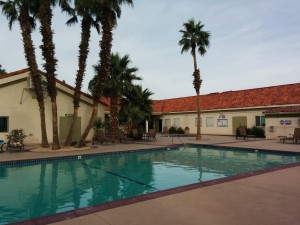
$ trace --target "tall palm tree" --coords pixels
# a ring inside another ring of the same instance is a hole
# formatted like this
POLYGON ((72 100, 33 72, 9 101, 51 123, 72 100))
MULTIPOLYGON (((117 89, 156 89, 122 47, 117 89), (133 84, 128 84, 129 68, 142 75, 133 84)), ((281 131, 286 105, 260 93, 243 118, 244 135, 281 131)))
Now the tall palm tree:
POLYGON ((113 28, 117 25, 117 18, 120 18, 121 14, 121 5, 126 3, 130 5, 134 5, 133 4, 132 0, 101 0, 101 12, 100 21, 102 29, 102 38, 100 42, 100 65, 98 68, 95 90, 93 94, 93 111, 87 126, 80 139, 77 144, 77 147, 81 147, 86 139, 87 136, 90 131, 93 122, 96 117, 98 108, 99 100, 103 90, 104 84, 110 72, 111 52, 113 36, 112 33, 113 28))
POLYGON ((67 25, 71 25, 78 22, 78 17, 81 17, 81 41, 79 47, 79 52, 78 67, 76 78, 76 82, 75 89, 73 97, 73 118, 65 144, 65 146, 70 146, 71 144, 75 126, 78 115, 78 113, 82 83, 84 78, 86 67, 86 63, 89 51, 89 43, 91 31, 91 27, 94 27, 97 31, 99 35, 100 31, 100 27, 99 23, 97 19, 99 15, 96 15, 101 12, 99 5, 97 0, 75 0, 75 11, 73 16, 67 21, 67 25))
POLYGON ((202 80, 200 76, 200 71, 197 66, 196 53, 196 48, 198 48, 198 52, 202 57, 206 52, 206 48, 208 48, 210 44, 210 32, 206 31, 203 31, 204 26, 200 21, 196 23, 194 19, 190 19, 185 23, 183 25, 184 29, 179 31, 182 33, 181 41, 180 39, 179 44, 182 48, 181 53, 186 52, 190 50, 193 57, 194 64, 194 68, 193 77, 194 77, 193 84, 196 91, 197 97, 197 110, 198 108, 197 117, 197 134, 196 138, 197 140, 201 140, 200 120, 200 89, 202 82, 202 80))
POLYGON ((42 51, 42 55, 45 62, 43 66, 46 72, 47 86, 47 91, 49 96, 50 96, 52 108, 52 123, 53 137, 52 150, 60 149, 59 137, 58 132, 58 124, 57 107, 56 96, 57 98, 56 81, 56 70, 57 60, 55 57, 55 46, 53 40, 53 31, 51 27, 53 14, 52 11, 52 7, 58 2, 61 8, 66 11, 70 10, 69 4, 67 3, 71 0, 40 0, 39 3, 38 18, 41 24, 40 28, 40 32, 42 36, 42 44, 40 47, 42 51))
POLYGON ((9 28, 11 29, 14 22, 18 20, 21 30, 26 61, 28 66, 30 70, 30 74, 32 79, 35 93, 36 97, 39 107, 41 127, 42 143, 41 142, 42 147, 49 147, 46 130, 45 113, 44 95, 43 92, 41 75, 39 74, 36 60, 35 51, 34 45, 31 37, 31 33, 35 26, 35 19, 34 15, 36 14, 38 6, 37 1, 19 0, 13 1, 0 1, 0 6, 2 6, 2 11, 9 21, 9 28))

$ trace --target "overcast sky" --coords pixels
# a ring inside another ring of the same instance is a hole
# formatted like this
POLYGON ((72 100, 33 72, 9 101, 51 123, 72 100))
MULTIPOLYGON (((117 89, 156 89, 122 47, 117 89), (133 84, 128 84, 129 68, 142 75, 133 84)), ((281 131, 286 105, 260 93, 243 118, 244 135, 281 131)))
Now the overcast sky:
MULTIPOLYGON (((193 61, 190 53, 181 54, 181 47, 177 44, 181 37, 180 31, 184 22, 191 18, 201 22, 205 25, 204 30, 211 32, 210 46, 205 56, 196 55, 203 83, 200 93, 204 94, 234 90, 248 89, 300 82, 300 0, 164 0, 134 0, 134 8, 122 6, 122 15, 114 32, 113 52, 118 52, 122 55, 129 54, 132 61, 131 66, 139 67, 139 74, 143 79, 142 86, 154 92, 153 99, 163 99, 196 95, 192 85, 193 61)), ((53 21, 54 37, 56 48, 56 56, 58 60, 57 77, 74 87, 77 67, 78 49, 80 38, 80 24, 70 27, 65 26, 66 16, 55 10, 53 21)), ((0 15, 0 63, 7 72, 12 72, 27 67, 23 52, 23 47, 18 23, 14 24, 12 31, 8 30, 8 23, 5 17, 0 15)), ((94 76, 92 66, 98 61, 100 36, 93 30, 90 45, 90 51, 83 89, 86 93, 88 81, 94 76)), ((35 30, 33 37, 35 43, 37 59, 40 69, 43 70, 40 49, 41 40, 39 32, 35 30)))

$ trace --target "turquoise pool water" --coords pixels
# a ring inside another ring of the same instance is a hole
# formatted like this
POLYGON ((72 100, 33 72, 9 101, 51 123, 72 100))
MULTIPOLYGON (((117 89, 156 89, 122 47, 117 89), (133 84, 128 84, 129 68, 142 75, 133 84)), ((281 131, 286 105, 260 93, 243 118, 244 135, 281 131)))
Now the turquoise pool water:
POLYGON ((14 166, 0 165, 0 225, 43 216, 85 207, 157 191, 234 175, 246 172, 259 170, 285 164, 300 162, 300 155, 258 152, 251 150, 235 150, 196 146, 190 146, 174 150, 162 149, 158 150, 133 152, 118 154, 99 155, 61 161, 47 162, 14 166))

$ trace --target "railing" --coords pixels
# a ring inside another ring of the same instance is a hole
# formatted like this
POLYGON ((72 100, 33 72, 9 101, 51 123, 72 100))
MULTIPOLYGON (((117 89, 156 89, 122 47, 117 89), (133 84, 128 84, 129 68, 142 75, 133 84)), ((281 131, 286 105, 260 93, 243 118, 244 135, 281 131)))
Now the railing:
POLYGON ((172 138, 172 145, 174 142, 174 137, 178 137, 176 138, 184 145, 186 144, 180 139, 180 135, 178 134, 170 134, 170 135, 172 138))

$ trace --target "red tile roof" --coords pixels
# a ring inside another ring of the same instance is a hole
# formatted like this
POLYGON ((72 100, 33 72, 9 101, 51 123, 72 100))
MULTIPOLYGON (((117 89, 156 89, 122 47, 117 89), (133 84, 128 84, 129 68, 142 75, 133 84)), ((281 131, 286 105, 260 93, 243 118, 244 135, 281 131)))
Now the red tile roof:
POLYGON ((264 114, 271 114, 286 113, 300 113, 300 105, 298 106, 290 106, 277 108, 270 110, 264 112, 264 114))
MULTIPOLYGON (((252 89, 236 91, 231 91, 220 93, 214 93, 205 95, 201 95, 200 100, 200 106, 201 110, 208 110, 229 109, 240 108, 270 106, 291 105, 296 104, 300 104, 300 83, 296 83, 294 84, 282 85, 269 87, 252 89)), ((162 100, 153 100, 153 112, 159 113, 182 112, 193 111, 197 111, 196 96, 189 96, 191 97, 186 97, 162 100)))
MULTIPOLYGON (((22 74, 26 72, 30 72, 30 69, 28 68, 20 70, 17 71, 2 75, 0 75, 0 79, 1 79, 9 77, 18 75, 22 74)), ((75 88, 69 85, 64 82, 57 79, 56 78, 56 82, 72 90, 75 90, 75 88)), ((83 95, 89 98, 92 98, 92 96, 86 93, 82 92, 81 91, 81 95, 83 95)), ((45 72, 39 71, 42 75, 46 76, 45 72)), ((100 99, 100 103, 101 103, 105 105, 107 105, 104 101, 103 103, 100 99)))

